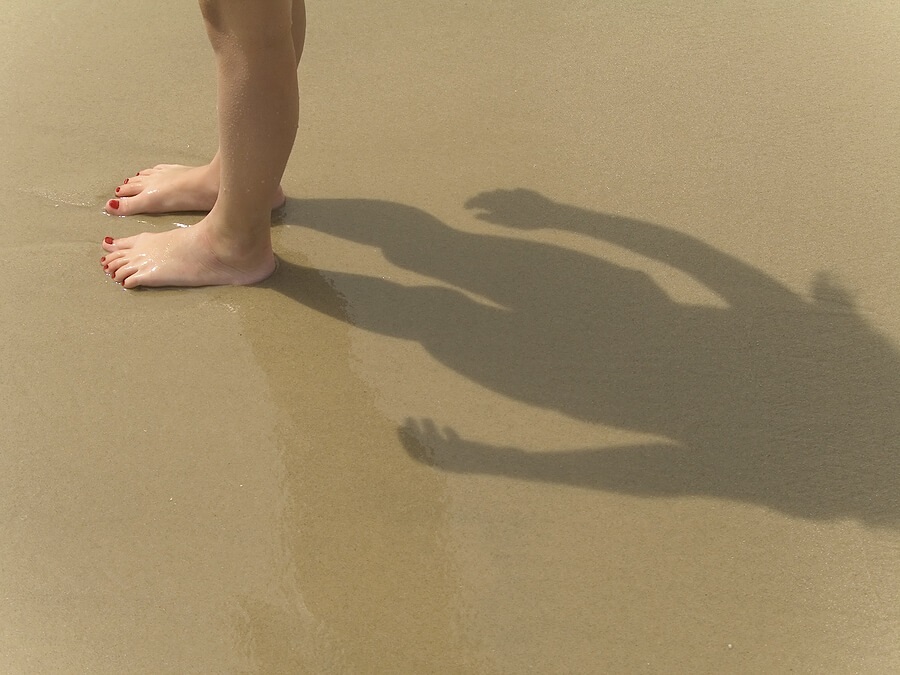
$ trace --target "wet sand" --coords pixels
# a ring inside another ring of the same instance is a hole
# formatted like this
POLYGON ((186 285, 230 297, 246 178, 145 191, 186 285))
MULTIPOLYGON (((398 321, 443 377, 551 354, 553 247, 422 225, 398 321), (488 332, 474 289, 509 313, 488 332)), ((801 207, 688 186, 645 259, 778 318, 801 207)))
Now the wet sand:
POLYGON ((273 223, 280 270, 259 287, 127 292, 108 280, 98 266, 100 239, 197 222, 195 214, 112 219, 101 208, 120 178, 161 161, 201 163, 215 151, 213 65, 196 6, 168 0, 153 5, 56 2, 51 9, 16 0, 0 24, 0 206, 0 375, 2 442, 0 457, 0 673, 608 673, 883 673, 900 671, 900 199, 900 7, 890 2, 788 8, 771 1, 747 9, 691 3, 494 2, 457 7, 439 3, 310 3, 308 48, 301 69, 301 133, 283 184, 290 199, 273 223))

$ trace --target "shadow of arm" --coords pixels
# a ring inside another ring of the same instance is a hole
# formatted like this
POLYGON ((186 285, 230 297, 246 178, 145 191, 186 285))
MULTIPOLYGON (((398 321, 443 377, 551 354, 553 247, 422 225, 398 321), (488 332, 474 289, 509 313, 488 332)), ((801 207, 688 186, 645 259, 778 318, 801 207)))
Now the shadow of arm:
POLYGON ((606 448, 590 448, 566 451, 530 452, 511 447, 501 447, 463 439, 450 428, 439 430, 432 420, 408 421, 398 429, 398 436, 407 453, 415 460, 441 470, 464 474, 492 475, 534 482, 552 483, 584 488, 648 496, 670 496, 709 492, 704 483, 712 478, 695 462, 691 454, 678 446, 664 443, 606 448))
POLYGON ((555 202, 532 190, 516 189, 481 193, 467 202, 467 208, 481 209, 476 217, 484 221, 520 229, 553 228, 577 233, 603 240, 682 270, 724 298, 733 306, 758 305, 761 299, 768 303, 796 302, 799 298, 786 287, 760 270, 694 237, 670 228, 643 221, 593 211, 555 202))

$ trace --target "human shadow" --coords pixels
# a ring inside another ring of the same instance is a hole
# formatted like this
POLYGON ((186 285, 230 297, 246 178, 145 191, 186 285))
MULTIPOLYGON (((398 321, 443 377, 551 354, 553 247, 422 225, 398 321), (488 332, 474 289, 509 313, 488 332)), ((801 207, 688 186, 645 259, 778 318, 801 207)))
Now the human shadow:
POLYGON ((462 290, 428 285, 409 287, 384 279, 284 263, 269 285, 305 305, 374 332, 417 342, 438 361, 482 386, 510 398, 586 421, 653 434, 669 441, 639 446, 531 452, 466 440, 428 420, 407 422, 398 432, 410 455, 444 470, 497 475, 641 495, 698 495, 745 501, 810 519, 852 518, 873 526, 900 527, 900 352, 868 323, 847 292, 825 273, 815 279, 810 299, 804 298, 760 270, 693 237, 667 227, 557 203, 529 190, 499 190, 478 195, 467 204, 484 221, 516 229, 557 228, 597 238, 683 271, 725 300, 726 308, 675 303, 648 275, 581 252, 517 237, 459 231, 420 210, 395 203, 367 200, 294 200, 286 207, 285 221, 381 249, 390 262, 462 290))

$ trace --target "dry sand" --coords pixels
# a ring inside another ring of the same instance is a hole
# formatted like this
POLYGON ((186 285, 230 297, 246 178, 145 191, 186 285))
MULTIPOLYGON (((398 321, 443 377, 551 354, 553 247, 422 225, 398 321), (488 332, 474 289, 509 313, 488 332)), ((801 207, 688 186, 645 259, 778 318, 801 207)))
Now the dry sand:
POLYGON ((893 3, 532 2, 310 2, 308 49, 301 68, 302 111, 298 144, 283 183, 290 198, 273 227, 281 269, 260 287, 126 292, 99 270, 100 238, 197 222, 194 214, 118 219, 103 215, 102 204, 120 178, 161 161, 201 163, 215 151, 213 60, 191 2, 118 3, 11 0, 0 22, 0 393, 0 673, 823 673, 883 673, 900 671, 900 198, 900 5, 893 3))

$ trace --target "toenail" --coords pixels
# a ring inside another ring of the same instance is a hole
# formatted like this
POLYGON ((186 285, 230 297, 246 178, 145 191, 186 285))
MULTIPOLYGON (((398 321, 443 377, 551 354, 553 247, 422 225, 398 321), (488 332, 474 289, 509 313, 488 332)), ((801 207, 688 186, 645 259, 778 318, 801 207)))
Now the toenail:
POLYGON ((124 181, 124 184, 127 184, 128 183, 130 179, 128 178, 127 177, 124 181))
POLYGON ((103 258, 102 256, 100 260, 102 264, 103 263, 104 263, 106 259, 105 256, 103 258))
POLYGON ((119 200, 116 199, 110 200, 109 204, 111 208, 116 209, 120 208, 119 207, 119 200))
POLYGON ((119 193, 121 189, 120 187, 116 187, 115 191, 117 195, 119 193))
POLYGON ((113 238, 108 236, 104 238, 104 243, 108 244, 112 244, 113 242, 113 238))

